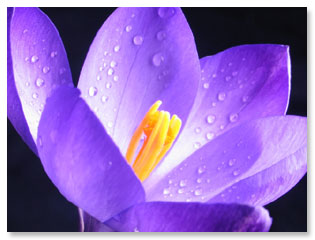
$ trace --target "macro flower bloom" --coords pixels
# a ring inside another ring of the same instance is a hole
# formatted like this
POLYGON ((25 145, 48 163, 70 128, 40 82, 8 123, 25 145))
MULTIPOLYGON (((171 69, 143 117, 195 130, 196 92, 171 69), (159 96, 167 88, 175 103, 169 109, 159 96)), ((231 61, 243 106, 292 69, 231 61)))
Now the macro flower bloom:
POLYGON ((17 8, 8 10, 8 117, 23 139, 40 158, 48 176, 66 198, 80 208, 82 229, 86 231, 269 231, 271 218, 263 206, 277 199, 291 189, 304 175, 307 169, 306 117, 285 116, 290 92, 290 59, 288 46, 267 44, 239 46, 199 60, 193 36, 186 20, 179 8, 118 8, 106 21, 93 41, 81 72, 78 88, 74 88, 64 47, 56 29, 47 17, 37 8, 17 8))

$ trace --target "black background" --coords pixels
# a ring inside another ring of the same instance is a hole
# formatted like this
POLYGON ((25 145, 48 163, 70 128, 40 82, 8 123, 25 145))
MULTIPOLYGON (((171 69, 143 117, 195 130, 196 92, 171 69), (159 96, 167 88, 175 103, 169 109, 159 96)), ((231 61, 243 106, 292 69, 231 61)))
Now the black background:
MULTIPOLYGON (((292 67, 292 90, 288 114, 306 116, 307 110, 307 14, 306 8, 184 8, 183 10, 194 34, 198 51, 200 57, 211 55, 235 45, 259 43, 272 43, 290 45, 292 67)), ((8 120, 8 231, 77 231, 79 226, 77 208, 66 200, 58 191, 50 181, 42 168, 40 161, 24 143, 8 120)), ((114 9, 110 8, 43 8, 42 10, 50 17, 59 31, 67 52, 75 85, 79 78, 80 71, 89 47, 96 33, 106 19, 114 9)), ((271 231, 307 231, 307 181, 305 176, 291 191, 276 201, 266 206, 273 220, 271 231)))

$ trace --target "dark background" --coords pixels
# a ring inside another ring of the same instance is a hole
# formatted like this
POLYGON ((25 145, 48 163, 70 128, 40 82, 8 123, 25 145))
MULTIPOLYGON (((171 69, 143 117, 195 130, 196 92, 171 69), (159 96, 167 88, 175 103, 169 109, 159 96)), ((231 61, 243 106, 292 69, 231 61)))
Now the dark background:
MULTIPOLYGON (((292 90, 288 114, 306 116, 307 111, 307 8, 184 8, 183 10, 194 34, 198 51, 200 57, 214 54, 230 47, 243 44, 268 43, 286 44, 290 46, 292 69, 292 90)), ((77 231, 79 226, 77 208, 66 200, 58 191, 50 181, 44 171, 40 161, 24 143, 8 120, 8 231, 77 231)), ((96 33, 106 19, 114 9, 110 8, 41 8, 49 16, 56 26, 64 43, 68 56, 75 84, 77 84, 81 68, 90 45, 96 33)), ((266 207, 270 212, 273 222, 271 231, 307 231, 307 181, 305 176, 290 192, 266 207)))

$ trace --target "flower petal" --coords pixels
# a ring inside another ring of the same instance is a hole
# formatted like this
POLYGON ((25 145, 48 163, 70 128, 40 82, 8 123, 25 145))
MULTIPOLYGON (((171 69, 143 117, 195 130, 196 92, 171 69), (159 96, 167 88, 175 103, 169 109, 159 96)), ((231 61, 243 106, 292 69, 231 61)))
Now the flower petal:
POLYGON ((107 222, 105 223, 118 231, 133 232, 137 231, 142 232, 260 232, 269 230, 272 221, 267 210, 260 207, 252 207, 244 205, 232 204, 211 204, 189 203, 155 202, 150 203, 144 203, 136 205, 125 211, 107 222))
POLYGON ((287 46, 262 44, 260 45, 245 45, 231 48, 216 55, 201 59, 202 76, 195 102, 186 124, 171 153, 166 157, 157 170, 156 175, 157 177, 161 176, 161 172, 165 172, 173 168, 199 148, 236 125, 248 120, 269 116, 282 115, 286 112, 289 97, 290 71, 290 64, 289 49, 287 46))
POLYGON ((96 219, 82 210, 83 209, 79 209, 80 225, 80 231, 83 232, 114 232, 114 230, 96 219))
POLYGON ((184 123, 195 99, 195 97, 200 77, 200 66, 193 36, 186 20, 180 8, 118 8, 106 21, 98 33, 91 46, 82 70, 78 87, 81 89, 83 97, 99 118, 122 152, 124 154, 134 131, 152 104, 159 99, 163 101, 161 108, 179 116, 184 123))
POLYGON ((79 90, 67 87, 60 87, 47 101, 39 126, 37 144, 40 157, 46 172, 52 181, 63 195, 70 201, 100 221, 104 221, 136 203, 144 200, 144 192, 141 184, 111 139, 106 133, 102 125, 84 101, 79 96, 79 90))
POLYGON ((36 8, 14 8, 12 18, 10 24, 8 44, 8 116, 14 126, 34 152, 33 142, 28 135, 28 129, 35 143, 36 141, 38 125, 45 103, 47 97, 49 97, 55 88, 62 84, 73 86, 70 70, 65 50, 57 30, 46 15, 36 8))
MULTIPOLYGON (((277 164, 281 165, 281 160, 294 162, 295 157, 299 167, 286 168, 292 176, 293 182, 288 176, 278 176, 289 182, 282 182, 282 186, 286 189, 292 188, 298 179, 302 177, 307 160, 305 154, 295 154, 300 150, 305 148, 307 143, 307 129, 306 118, 293 116, 281 116, 277 117, 270 117, 246 122, 228 131, 195 152, 163 178, 156 186, 149 188, 145 184, 148 201, 155 201, 159 200, 170 201, 207 201, 229 187, 238 182, 259 173, 269 168, 273 168, 277 164)), ((274 192, 269 196, 265 196, 273 200, 286 192, 284 191, 278 193, 274 192)), ((260 201, 268 201, 268 199, 264 199, 260 201)))
POLYGON ((216 196, 208 201, 212 203, 218 202, 233 203, 248 204, 254 206, 263 206, 279 198, 287 192, 298 183, 305 174, 307 170, 307 148, 306 146, 296 152, 268 168, 254 175, 244 179, 236 183, 224 190, 216 196))
POLYGON ((22 107, 15 84, 14 80, 13 71, 13 67, 11 53, 10 35, 11 29, 11 23, 13 12, 13 8, 8 8, 7 11, 7 113, 8 117, 15 128, 22 138, 28 145, 36 155, 37 153, 37 149, 34 141, 25 118, 22 107))

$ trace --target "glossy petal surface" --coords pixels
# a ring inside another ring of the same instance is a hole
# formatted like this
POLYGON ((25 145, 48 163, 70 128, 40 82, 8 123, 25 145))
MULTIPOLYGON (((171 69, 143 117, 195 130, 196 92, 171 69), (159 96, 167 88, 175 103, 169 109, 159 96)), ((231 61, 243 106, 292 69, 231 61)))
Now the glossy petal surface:
POLYGON ((157 179, 164 172, 171 169, 196 150, 223 133, 245 121, 262 117, 278 115, 283 115, 286 111, 289 99, 290 69, 290 64, 289 47, 281 45, 274 45, 262 44, 260 45, 245 45, 231 48, 215 55, 201 59, 201 63, 202 75, 195 102, 185 126, 176 144, 169 155, 160 166, 156 173, 157 179))
MULTIPOLYGON (((251 177, 269 168, 272 174, 272 169, 277 164, 281 165, 281 160, 284 160, 283 164, 288 163, 284 159, 296 161, 296 165, 287 169, 289 174, 295 175, 292 181, 284 175, 283 187, 288 189, 294 186, 297 178, 301 178, 306 170, 305 167, 307 159, 305 154, 299 154, 295 155, 297 151, 305 148, 307 143, 307 131, 306 118, 290 116, 264 118, 243 123, 218 137, 195 152, 169 173, 155 186, 151 188, 145 185, 147 194, 147 199, 153 201, 161 200, 168 201, 207 201, 229 187, 244 179, 251 177)), ((277 175, 271 175, 268 180, 268 172, 260 186, 268 185, 268 181, 277 175)), ((265 199, 279 197, 278 192, 274 192, 265 199)), ((261 191, 257 188, 257 192, 261 191)))
POLYGON ((107 134, 102 125, 84 101, 79 96, 79 92, 76 88, 60 87, 47 101, 46 106, 41 119, 39 127, 37 143, 41 160, 46 172, 52 181, 63 195, 70 201, 100 221, 104 221, 136 203, 144 200, 144 192, 141 184, 125 160, 112 140, 107 134))
POLYGON ((211 204, 189 203, 152 202, 154 203, 145 203, 136 205, 120 214, 106 223, 118 231, 131 232, 218 232, 235 232, 239 231, 243 232, 252 231, 268 231, 271 224, 271 219, 268 213, 265 209, 259 207, 255 208, 243 205, 231 204, 211 204))
POLYGON ((180 8, 118 8, 106 21, 98 33, 91 46, 82 70, 78 87, 81 89, 84 98, 96 114, 116 143, 124 154, 134 131, 152 104, 158 100, 162 100, 163 104, 161 108, 179 116, 185 122, 195 97, 200 77, 200 66, 193 36, 186 20, 180 8))
MULTIPOLYGON (((11 50, 8 55, 11 55, 12 66, 9 70, 8 77, 8 81, 14 82, 28 127, 33 138, 36 143, 38 124, 45 104, 46 98, 50 96, 54 89, 63 84, 73 86, 70 69, 64 47, 57 30, 46 15, 36 8, 15 8, 12 16, 10 32, 10 40, 11 50)), ((20 114, 20 108, 15 108, 16 115, 20 114)), ((12 103, 8 102, 8 107, 12 103)))

